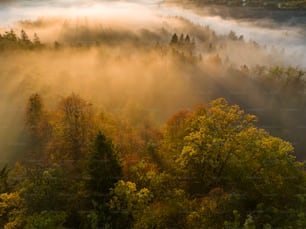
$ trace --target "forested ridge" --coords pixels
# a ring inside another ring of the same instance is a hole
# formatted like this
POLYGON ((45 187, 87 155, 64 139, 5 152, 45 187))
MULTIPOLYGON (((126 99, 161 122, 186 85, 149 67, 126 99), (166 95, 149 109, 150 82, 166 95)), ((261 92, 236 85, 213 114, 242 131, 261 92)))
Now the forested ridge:
POLYGON ((65 25, 65 33, 57 40, 44 43, 37 34, 31 38, 24 29, 18 36, 13 29, 0 35, 1 57, 3 61, 0 82, 6 85, 15 85, 18 89, 3 93, 11 103, 22 108, 20 115, 12 118, 19 126, 15 139, 17 147, 11 152, 9 162, 0 169, 0 228, 7 228, 186 228, 306 228, 305 190, 306 186, 304 162, 305 152, 303 131, 305 127, 305 73, 302 68, 289 66, 278 60, 276 55, 272 63, 259 65, 249 57, 255 53, 267 61, 272 58, 255 41, 244 41, 243 36, 231 32, 225 36, 218 36, 208 27, 200 28, 183 21, 176 31, 165 29, 144 29, 140 31, 75 29, 65 25), (241 49, 246 50, 244 60, 234 54, 241 49))

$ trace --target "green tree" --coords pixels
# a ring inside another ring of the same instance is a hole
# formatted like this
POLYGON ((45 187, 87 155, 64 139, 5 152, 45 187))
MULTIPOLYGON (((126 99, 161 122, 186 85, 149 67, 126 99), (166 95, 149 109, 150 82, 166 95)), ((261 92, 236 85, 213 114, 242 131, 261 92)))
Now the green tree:
POLYGON ((70 187, 66 187, 66 175, 63 170, 59 165, 55 164, 49 168, 44 170, 38 171, 34 171, 32 170, 28 172, 28 176, 24 182, 19 195, 23 198, 24 202, 24 207, 26 210, 26 215, 39 214, 44 211, 58 211, 65 210, 66 203, 68 203, 67 196, 71 195, 70 191, 70 187))
POLYGON ((49 123, 47 115, 44 106, 44 102, 39 94, 35 93, 30 96, 27 104, 25 116, 25 125, 26 129, 27 145, 26 152, 28 161, 31 160, 39 160, 43 158, 43 153, 44 147, 50 139, 52 129, 49 123))
POLYGON ((40 228, 49 229, 62 229, 66 228, 62 225, 65 223, 66 215, 66 213, 62 211, 41 211, 43 212, 33 214, 33 215, 27 217, 26 220, 26 224, 24 228, 27 229, 42 229, 40 228))
POLYGON ((91 196, 92 199, 97 202, 106 202, 110 190, 117 181, 121 179, 122 175, 122 171, 118 153, 115 148, 111 140, 107 139, 107 138, 102 132, 98 132, 91 151, 88 156, 87 174, 89 175, 87 183, 88 190, 90 190, 91 196))
POLYGON ((107 203, 110 199, 110 189, 113 188, 115 183, 122 178, 122 170, 120 161, 118 153, 115 148, 111 140, 106 137, 102 132, 98 132, 92 147, 91 151, 89 152, 86 170, 87 179, 85 184, 87 196, 87 206, 89 210, 89 213, 84 221, 85 227, 96 228, 96 227, 109 225, 111 220, 111 214, 108 208, 107 203))
POLYGON ((112 228, 120 228, 124 227, 128 228, 132 226, 134 222, 141 217, 141 212, 145 209, 152 198, 152 194, 147 188, 143 188, 138 191, 135 183, 127 181, 127 182, 120 180, 111 191, 112 198, 109 203, 110 208, 115 216, 113 223, 112 228))
POLYGON ((5 165, 0 171, 0 194, 3 193, 8 192, 10 188, 9 181, 8 182, 9 176, 9 172, 8 165, 5 165))

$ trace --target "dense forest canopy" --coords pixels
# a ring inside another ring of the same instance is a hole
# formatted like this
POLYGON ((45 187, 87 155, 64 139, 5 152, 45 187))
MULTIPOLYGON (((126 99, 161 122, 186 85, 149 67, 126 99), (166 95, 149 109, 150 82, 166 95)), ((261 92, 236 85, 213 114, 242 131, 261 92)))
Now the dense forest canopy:
MULTIPOLYGON (((306 188, 304 160, 306 156, 305 135, 305 67, 289 64, 286 51, 265 46, 232 30, 224 34, 217 33, 212 26, 197 24, 183 17, 157 16, 149 15, 146 22, 136 23, 135 19, 101 20, 90 18, 76 18, 48 17, 22 20, 8 28, 0 29, 0 118, 4 121, 0 133, 0 228, 10 229, 59 228, 286 228, 306 228, 305 192, 306 188)), ((290 56, 293 62, 297 56, 290 56)))

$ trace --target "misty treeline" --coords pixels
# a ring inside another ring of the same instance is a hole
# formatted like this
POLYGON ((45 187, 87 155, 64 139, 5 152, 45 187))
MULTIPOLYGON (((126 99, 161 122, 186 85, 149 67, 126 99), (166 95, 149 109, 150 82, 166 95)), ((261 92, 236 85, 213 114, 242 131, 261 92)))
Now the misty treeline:
POLYGON ((40 41, 40 39, 36 33, 34 33, 34 36, 32 40, 24 30, 21 30, 19 37, 12 28, 10 31, 7 31, 2 34, 0 34, 0 50, 11 49, 38 49, 43 47, 43 45, 40 41))
POLYGON ((295 160, 292 144, 274 136, 256 126, 257 120, 256 116, 244 112, 239 106, 230 104, 223 98, 216 99, 205 105, 200 105, 188 110, 181 110, 170 116, 162 128, 158 128, 144 111, 135 124, 131 118, 114 115, 98 109, 95 105, 75 94, 60 98, 54 109, 47 106, 42 95, 35 93, 28 98, 24 116, 23 147, 14 166, 4 166, 0 172, 0 227, 5 228, 164 228, 302 228, 306 226, 305 190, 306 186, 304 164, 295 160))

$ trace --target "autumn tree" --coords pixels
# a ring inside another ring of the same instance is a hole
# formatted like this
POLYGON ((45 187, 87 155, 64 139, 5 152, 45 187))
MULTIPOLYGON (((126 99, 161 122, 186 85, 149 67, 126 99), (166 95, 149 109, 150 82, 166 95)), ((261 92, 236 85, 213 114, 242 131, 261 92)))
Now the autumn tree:
POLYGON ((84 164, 84 159, 89 151, 91 141, 93 141, 96 129, 94 118, 94 111, 92 105, 83 99, 79 96, 75 94, 71 94, 71 95, 67 97, 62 99, 59 104, 58 113, 58 117, 55 129, 55 135, 53 141, 53 152, 55 160, 72 160, 74 165, 78 166, 79 163, 84 164))
POLYGON ((189 118, 191 112, 187 110, 182 110, 172 115, 167 121, 164 128, 163 135, 162 146, 161 148, 162 152, 161 153, 165 160, 170 160, 172 164, 177 158, 183 149, 184 143, 183 141, 188 132, 189 118))
POLYGON ((255 117, 244 113, 238 106, 229 106, 225 100, 219 99, 220 100, 213 101, 208 109, 201 111, 199 115, 195 112, 194 118, 190 121, 189 132, 184 139, 184 146, 180 155, 177 161, 182 167, 182 168, 190 178, 195 179, 195 183, 201 186, 202 191, 208 190, 218 183, 223 176, 230 159, 231 159, 238 149, 237 136, 240 132, 246 129, 254 123, 255 117))
MULTIPOLYGON (((220 188, 228 193, 235 193, 235 197, 242 214, 242 219, 246 219, 247 215, 260 206, 266 206, 260 209, 270 216, 270 220, 264 219, 264 215, 259 215, 254 213, 254 218, 256 216, 255 224, 260 227, 269 222, 272 226, 282 225, 288 223, 283 219, 275 216, 267 209, 263 209, 273 206, 275 209, 288 211, 292 209, 297 200, 295 196, 304 193, 305 185, 305 178, 301 163, 296 162, 291 144, 280 139, 269 135, 266 131, 255 127, 256 116, 247 114, 236 105, 229 105, 225 99, 218 99, 211 102, 207 108, 203 108, 199 111, 195 111, 191 120, 188 133, 184 139, 184 146, 177 162, 184 176, 188 177, 186 189, 190 192, 202 196, 206 196, 210 191, 216 188, 220 188)), ((299 211, 304 211, 302 207, 299 211)))
POLYGON ((0 194, 0 227, 3 228, 21 228, 24 226, 23 211, 23 203, 22 199, 19 194, 19 192, 13 192, 9 193, 4 193, 0 194))

